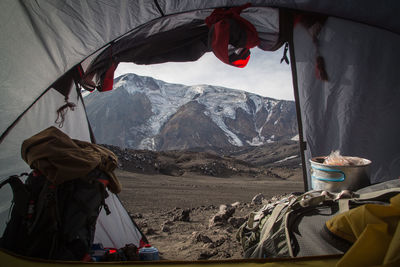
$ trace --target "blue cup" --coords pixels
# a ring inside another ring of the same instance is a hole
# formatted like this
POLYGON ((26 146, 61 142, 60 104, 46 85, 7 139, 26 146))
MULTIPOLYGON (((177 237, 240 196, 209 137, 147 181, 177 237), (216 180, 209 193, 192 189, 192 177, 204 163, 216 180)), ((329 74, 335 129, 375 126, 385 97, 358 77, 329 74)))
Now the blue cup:
POLYGON ((159 260, 159 254, 158 249, 149 245, 146 245, 146 246, 139 249, 139 256, 140 260, 146 261, 159 260))

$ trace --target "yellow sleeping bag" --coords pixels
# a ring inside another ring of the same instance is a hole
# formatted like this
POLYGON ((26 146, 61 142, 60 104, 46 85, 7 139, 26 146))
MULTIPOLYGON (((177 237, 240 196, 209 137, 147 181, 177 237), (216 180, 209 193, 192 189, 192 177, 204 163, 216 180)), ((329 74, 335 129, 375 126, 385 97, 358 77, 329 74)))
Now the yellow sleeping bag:
POLYGON ((348 211, 340 214, 329 220, 326 223, 327 228, 334 234, 352 243, 352 246, 337 264, 337 266, 400 266, 400 193, 390 199, 390 205, 387 206, 375 204, 366 204, 348 211))

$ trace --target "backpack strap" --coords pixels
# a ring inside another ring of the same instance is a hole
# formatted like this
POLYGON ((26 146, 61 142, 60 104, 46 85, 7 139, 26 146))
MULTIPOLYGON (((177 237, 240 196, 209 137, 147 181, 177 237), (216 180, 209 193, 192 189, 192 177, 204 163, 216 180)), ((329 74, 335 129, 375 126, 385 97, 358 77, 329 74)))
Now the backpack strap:
POLYGON ((20 175, 13 175, 9 177, 0 184, 0 190, 4 185, 8 184, 10 185, 13 193, 13 203, 15 207, 17 213, 21 216, 26 216, 26 213, 29 200, 29 193, 24 184, 19 177, 26 175, 28 174, 24 173, 20 175))
POLYGON ((353 201, 369 201, 383 199, 388 199, 397 194, 400 193, 400 187, 396 187, 398 188, 391 188, 377 191, 360 194, 359 193, 358 197, 352 198, 339 199, 339 213, 347 212, 350 208, 350 202, 353 201))
POLYGON ((101 207, 103 207, 107 215, 111 214, 111 212, 108 206, 105 201, 106 197, 107 199, 109 195, 106 189, 109 184, 110 184, 111 178, 104 172, 97 168, 94 168, 87 176, 88 179, 92 180, 92 182, 97 182, 102 196, 101 207))
POLYGON ((285 204, 278 204, 274 209, 270 217, 269 217, 265 223, 261 233, 262 238, 260 242, 261 244, 267 237, 279 215, 286 206, 287 208, 287 205, 285 204))
POLYGON ((261 258, 265 257, 263 250, 264 244, 264 243, 267 239, 271 237, 271 231, 276 222, 283 211, 284 209, 288 207, 288 205, 284 203, 279 203, 281 204, 276 205, 267 220, 264 224, 262 228, 260 236, 260 240, 250 256, 252 258, 261 258))

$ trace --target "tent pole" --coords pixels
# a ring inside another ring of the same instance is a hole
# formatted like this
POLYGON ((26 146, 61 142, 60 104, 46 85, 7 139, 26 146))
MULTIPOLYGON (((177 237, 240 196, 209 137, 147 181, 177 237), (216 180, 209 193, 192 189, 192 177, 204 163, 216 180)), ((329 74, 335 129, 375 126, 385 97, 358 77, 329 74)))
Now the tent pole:
POLYGON ((309 190, 308 180, 307 175, 307 171, 305 155, 305 151, 307 148, 306 143, 303 136, 303 128, 301 114, 299 98, 299 93, 297 72, 295 56, 294 50, 293 39, 293 25, 292 23, 291 31, 289 35, 290 36, 288 42, 289 42, 290 64, 291 64, 292 78, 294 94, 296 110, 297 119, 299 135, 299 145, 301 157, 304 187, 305 192, 309 190))

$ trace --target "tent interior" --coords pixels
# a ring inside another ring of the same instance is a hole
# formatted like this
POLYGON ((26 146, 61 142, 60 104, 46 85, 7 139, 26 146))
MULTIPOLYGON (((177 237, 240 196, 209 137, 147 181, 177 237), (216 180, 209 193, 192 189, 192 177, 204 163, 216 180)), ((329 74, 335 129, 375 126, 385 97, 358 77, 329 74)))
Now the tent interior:
MULTIPOLYGON (((215 9, 243 5, 250 1, 251 5, 239 14, 255 27, 259 38, 258 47, 265 51, 274 51, 288 43, 297 113, 304 178, 305 190, 312 189, 309 160, 313 157, 327 154, 338 149, 345 155, 354 155, 372 160, 369 181, 373 184, 400 178, 400 126, 398 117, 400 113, 400 85, 397 65, 400 60, 400 23, 397 17, 400 11, 399 1, 387 1, 383 4, 375 1, 274 1, 270 0, 242 1, 171 1, 167 0, 143 1, 57 1, 50 0, 20 1, 1 1, 1 62, 0 79, 2 95, 0 99, 0 176, 3 181, 8 176, 28 171, 30 167, 21 159, 20 150, 22 141, 50 126, 57 124, 58 115, 56 111, 67 103, 72 103, 76 106, 65 113, 61 130, 72 138, 90 142, 94 142, 80 89, 104 91, 112 89, 113 74, 119 63, 152 64, 167 62, 195 61, 206 53, 211 53, 209 28, 204 21, 215 9)), ((9 188, 3 187, 0 196, 0 233, 4 230, 13 194, 9 188)), ((115 238, 141 236, 137 233, 127 234, 118 232, 115 238)), ((123 244, 126 240, 116 241, 123 244)))

